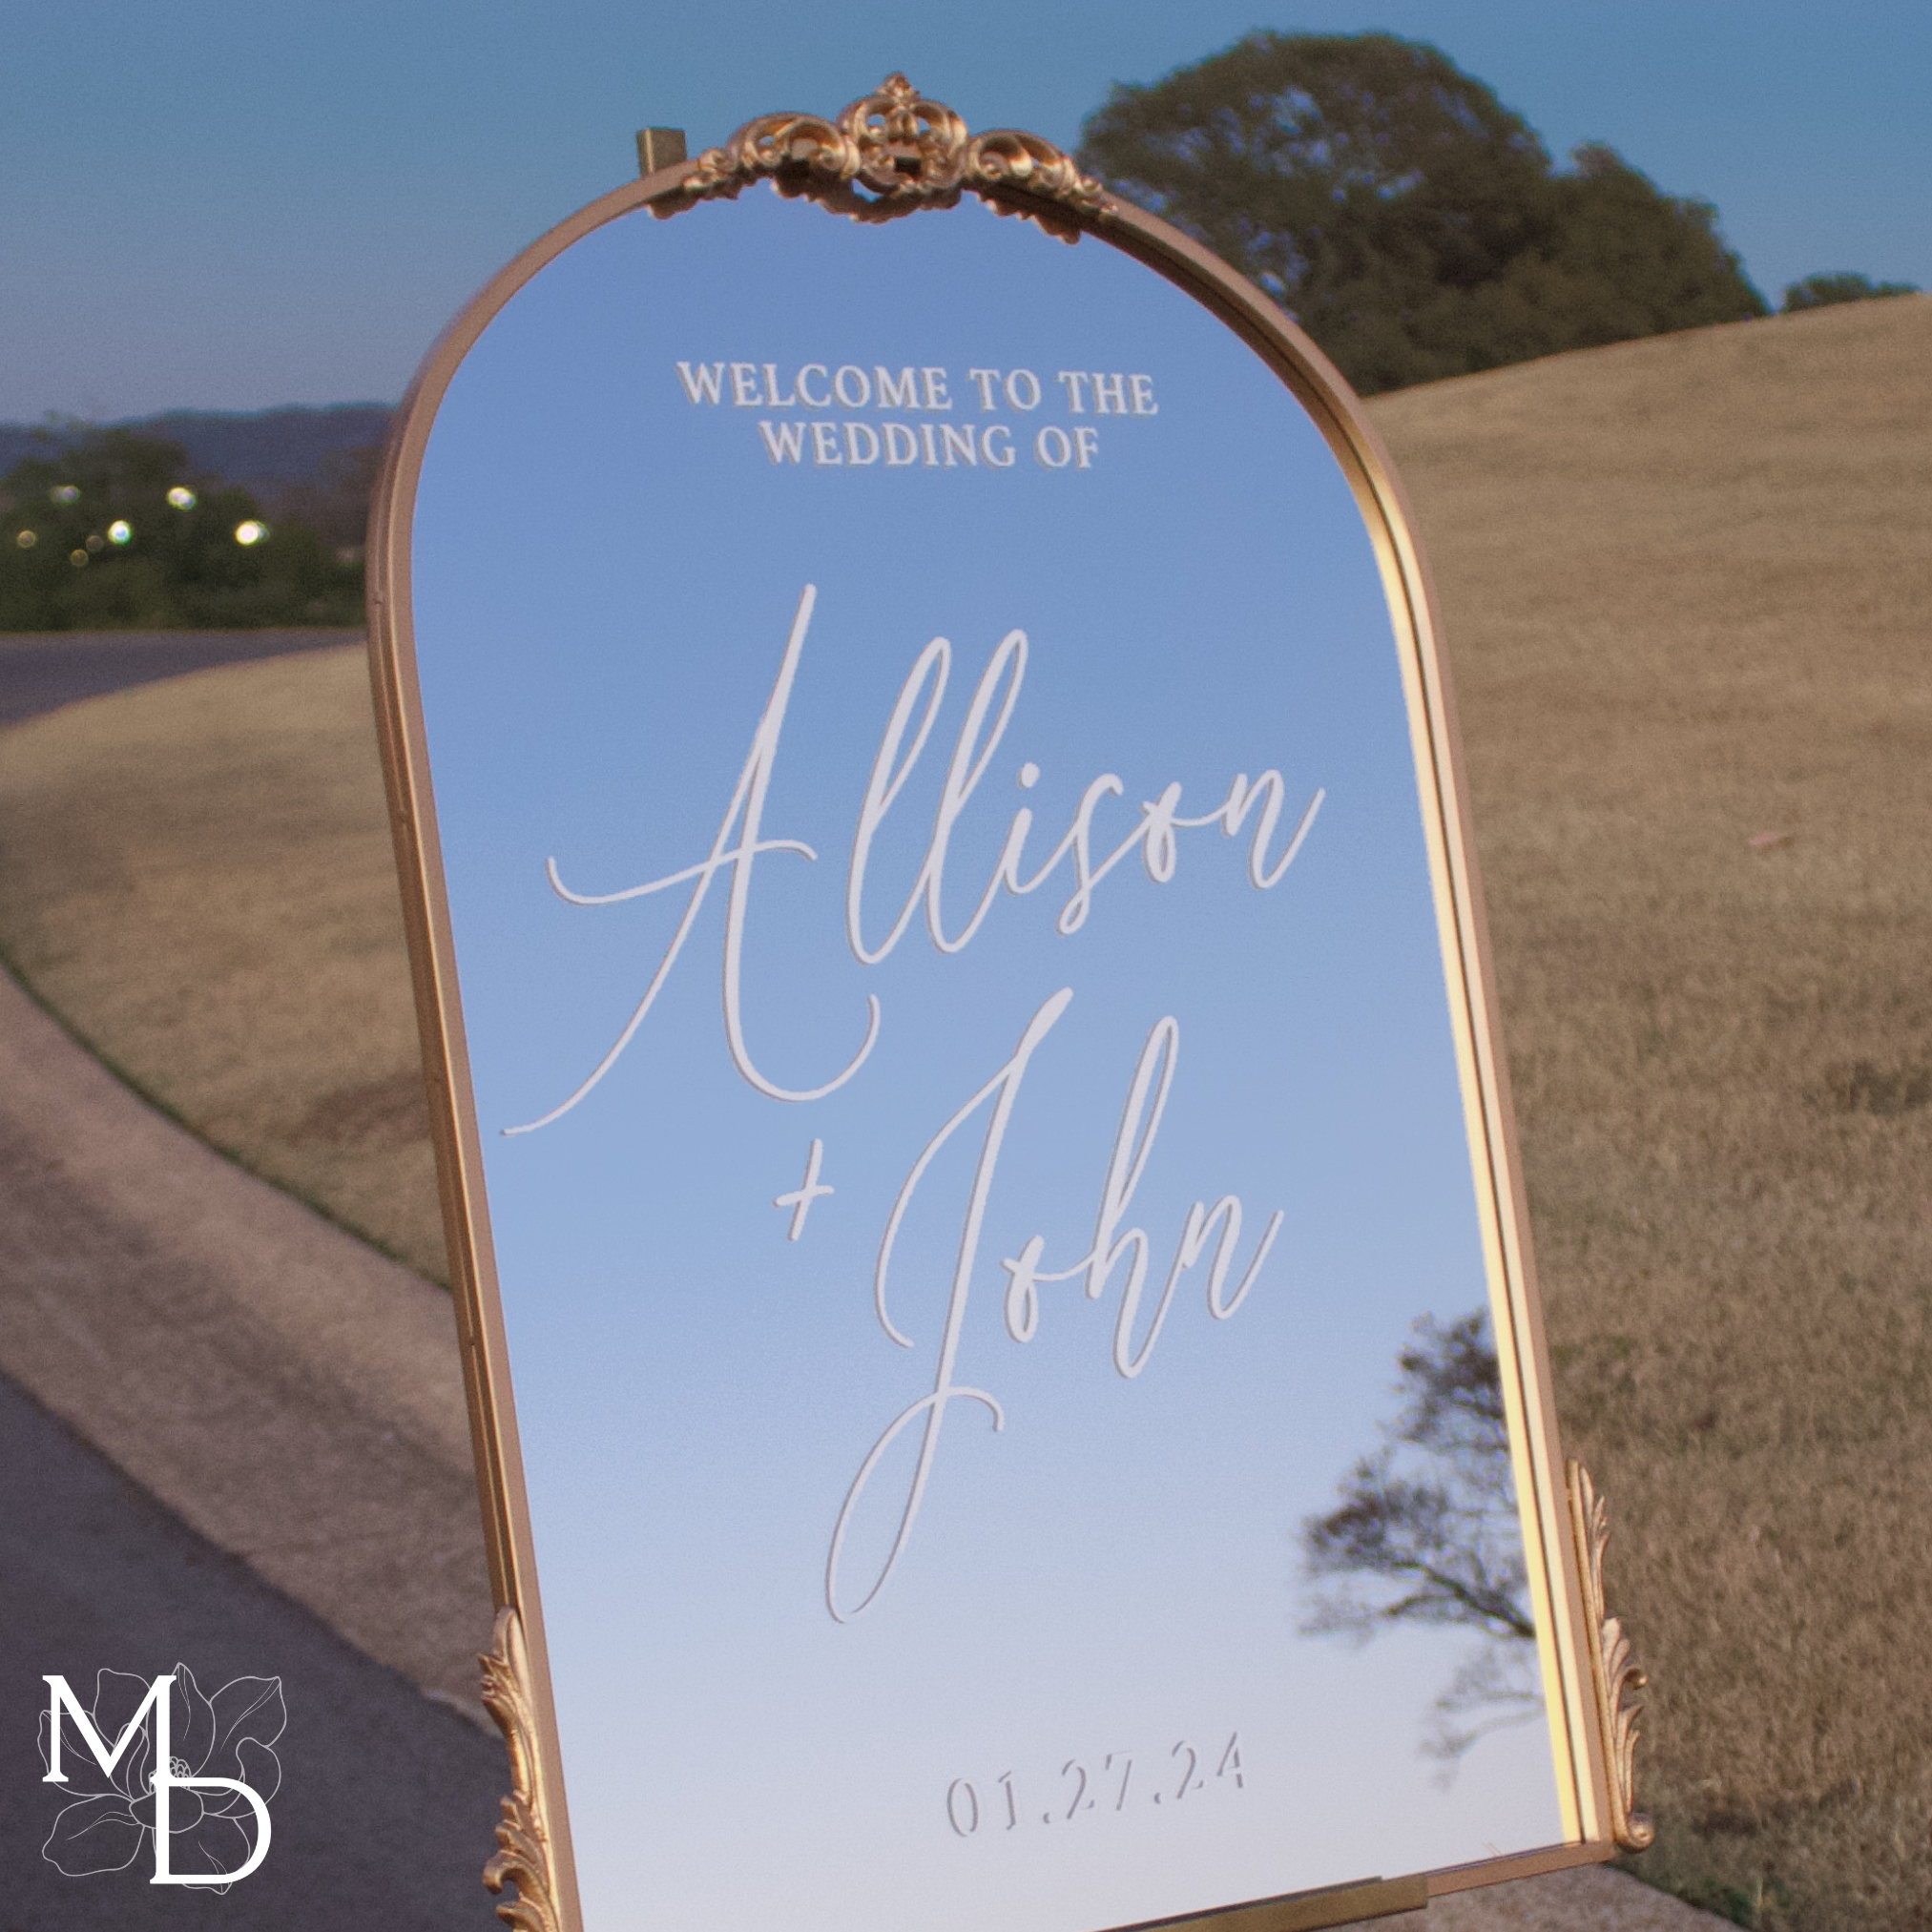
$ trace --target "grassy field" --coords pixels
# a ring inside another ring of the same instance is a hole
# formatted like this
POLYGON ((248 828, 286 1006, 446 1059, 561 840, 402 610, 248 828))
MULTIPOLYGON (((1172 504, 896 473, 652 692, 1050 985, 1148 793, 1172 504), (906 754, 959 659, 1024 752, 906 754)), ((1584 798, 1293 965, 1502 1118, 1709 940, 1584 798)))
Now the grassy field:
POLYGON ((0 737, 0 946, 26 981, 121 1073, 222 1148, 440 1279, 445 1262, 396 883, 362 647, 351 646, 178 678, 87 702, 13 728, 0 737))
MULTIPOLYGON (((1459 693, 1565 1431, 1612 1499, 1611 1589, 1654 1680, 1641 1773, 1661 1842, 1634 1868, 1745 1922, 1823 1931, 1932 1927, 1932 301, 1899 299, 1617 346, 1382 398, 1372 410, 1410 486, 1439 580, 1459 693)), ((41 995, 129 1075, 212 1138, 433 1274, 442 1268, 396 904, 360 654, 343 652, 197 676, 75 708, 0 738, 0 941, 41 995)))
POLYGON ((1442 591, 1456 674, 1564 1427, 1616 1509, 1611 1583, 1654 1678, 1647 1770, 1662 1839, 1639 1869, 1771 1924, 1902 1929, 1932 1922, 1932 301, 1898 301, 1616 347, 1386 398, 1374 411, 1413 491, 1442 591))

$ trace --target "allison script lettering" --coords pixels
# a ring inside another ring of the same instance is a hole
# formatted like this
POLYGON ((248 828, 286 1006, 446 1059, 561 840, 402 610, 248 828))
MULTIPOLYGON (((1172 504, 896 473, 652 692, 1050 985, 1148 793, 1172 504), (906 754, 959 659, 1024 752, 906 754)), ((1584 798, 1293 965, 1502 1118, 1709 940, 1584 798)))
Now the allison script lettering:
MULTIPOLYGON (((1025 870, 1034 814, 1024 806, 1014 813, 991 877, 963 927, 949 935, 944 906, 947 856, 955 827, 987 774, 1019 701, 1028 649, 1026 633, 1015 629, 996 647, 977 685, 951 754, 934 823, 914 887, 890 928, 876 945, 864 940, 864 880, 876 836, 925 749, 944 698, 953 658, 950 641, 937 636, 921 652, 898 695, 872 765, 854 837, 846 888, 846 938, 860 962, 876 966, 891 952, 923 909, 928 935, 943 954, 963 951, 1004 894, 1023 898, 1044 887, 1070 862, 1072 889, 1054 923, 1063 936, 1077 932, 1088 919, 1095 887, 1137 852, 1149 880, 1163 884, 1176 873, 1178 831, 1217 826, 1232 840, 1254 819, 1247 867, 1251 884, 1265 891, 1279 883, 1307 839, 1326 793, 1315 791, 1278 855, 1271 857, 1286 796, 1280 773, 1236 774, 1221 803, 1199 817, 1179 814, 1182 786, 1174 781, 1140 807, 1139 821, 1109 852, 1095 856, 1093 821, 1103 801, 1125 795, 1119 776, 1102 772, 1087 785, 1066 833, 1029 877, 1025 870)), ((878 995, 868 995, 863 1038, 841 1070, 817 1086, 793 1090, 765 1075, 750 1052, 744 1018, 742 968, 756 862, 763 855, 784 853, 815 862, 819 853, 801 840, 763 837, 765 804, 818 592, 804 587, 752 747, 707 855, 699 862, 637 884, 603 893, 582 893, 565 883, 553 855, 546 863, 551 890, 572 905, 600 907, 688 886, 684 909, 644 990, 610 1048, 576 1087, 542 1117, 502 1131, 516 1136, 550 1125, 579 1105, 614 1067, 663 990, 719 873, 729 874, 722 959, 722 1020, 733 1065, 752 1087, 773 1100, 808 1103, 840 1090, 859 1072, 878 1043, 882 1015, 878 995)), ((1023 791, 1038 783, 1039 767, 1028 761, 1017 774, 1023 791)))

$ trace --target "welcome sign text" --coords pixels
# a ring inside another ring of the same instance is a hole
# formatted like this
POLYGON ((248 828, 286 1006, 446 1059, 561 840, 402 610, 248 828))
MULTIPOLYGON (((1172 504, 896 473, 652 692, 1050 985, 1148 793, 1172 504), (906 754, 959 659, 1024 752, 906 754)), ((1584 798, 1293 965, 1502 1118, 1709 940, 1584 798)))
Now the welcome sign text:
POLYGON ((964 467, 1011 470, 1025 456, 1047 470, 1091 470, 1101 457, 1102 430, 1093 418, 1144 419, 1159 413, 1153 376, 1139 372, 1061 368, 1044 378, 1033 369, 970 366, 960 376, 944 365, 879 364, 678 360, 675 372, 685 398, 693 406, 752 411, 763 451, 772 464, 830 467, 964 467))

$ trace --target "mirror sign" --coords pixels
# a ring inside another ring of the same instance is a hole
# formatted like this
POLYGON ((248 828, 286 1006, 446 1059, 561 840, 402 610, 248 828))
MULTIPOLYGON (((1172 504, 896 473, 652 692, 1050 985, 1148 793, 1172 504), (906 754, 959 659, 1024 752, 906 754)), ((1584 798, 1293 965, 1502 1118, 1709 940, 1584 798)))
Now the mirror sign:
POLYGON ((1343 383, 1278 309, 1190 239, 1106 193, 1037 136, 980 135, 896 76, 834 120, 775 114, 692 161, 666 130, 639 145, 654 171, 566 221, 495 279, 429 357, 401 417, 375 521, 372 646, 500 1615, 485 1693, 511 1748, 512 1789, 487 1878, 519 1926, 1068 1932, 1200 1919, 1268 1932, 1410 1910, 1435 1893, 1601 1859, 1647 1834, 1629 1807, 1635 1672, 1601 1596, 1602 1504, 1558 1459, 1442 665, 1417 548, 1388 465, 1343 383))

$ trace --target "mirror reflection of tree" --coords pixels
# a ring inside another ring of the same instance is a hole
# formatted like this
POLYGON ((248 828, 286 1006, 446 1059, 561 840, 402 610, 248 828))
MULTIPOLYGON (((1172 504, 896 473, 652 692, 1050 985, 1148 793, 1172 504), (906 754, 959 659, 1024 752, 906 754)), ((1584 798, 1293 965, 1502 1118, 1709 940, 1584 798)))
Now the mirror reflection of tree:
POLYGON ((1449 1626, 1478 1637, 1432 1708, 1422 1749, 1444 1761, 1447 1776, 1469 1746, 1497 1728, 1536 1718, 1542 1711, 1535 1636, 1498 1363, 1485 1311, 1444 1324, 1424 1316, 1398 1358, 1400 1413, 1379 1426, 1383 1445, 1359 1460, 1340 1484, 1338 1508, 1303 1522, 1299 1542, 1312 1606, 1303 1632, 1344 1635, 1363 1643, 1386 1629, 1405 1625, 1449 1626))

